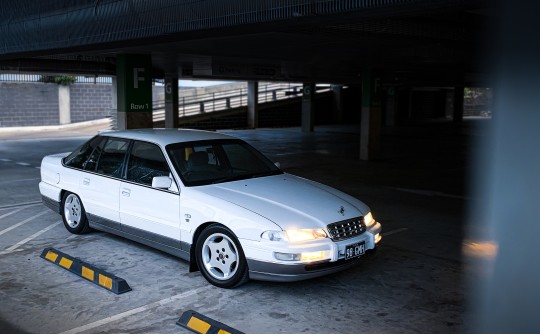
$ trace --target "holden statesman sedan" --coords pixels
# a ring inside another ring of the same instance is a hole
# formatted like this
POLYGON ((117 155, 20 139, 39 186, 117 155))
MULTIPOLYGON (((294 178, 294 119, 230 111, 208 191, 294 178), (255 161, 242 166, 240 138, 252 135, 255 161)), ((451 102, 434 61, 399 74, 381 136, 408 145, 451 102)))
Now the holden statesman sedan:
POLYGON ((73 234, 82 234, 94 229, 116 234, 174 255, 190 262, 189 271, 200 271, 208 282, 222 288, 236 287, 250 279, 274 281, 294 281, 312 278, 336 272, 359 264, 362 254, 375 249, 381 238, 381 224, 375 220, 369 208, 360 200, 325 185, 285 173, 261 153, 242 140, 226 135, 212 132, 178 129, 142 129, 136 130, 105 132, 95 136, 71 153, 56 154, 44 157, 41 166, 41 181, 39 185, 43 203, 61 215, 66 229, 73 234))

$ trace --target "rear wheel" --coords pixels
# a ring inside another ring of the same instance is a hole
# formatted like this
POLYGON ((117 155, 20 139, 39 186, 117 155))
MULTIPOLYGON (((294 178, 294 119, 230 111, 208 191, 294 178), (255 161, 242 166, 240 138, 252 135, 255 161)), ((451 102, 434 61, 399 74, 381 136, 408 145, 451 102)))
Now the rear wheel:
POLYGON ((90 229, 84 208, 80 199, 77 195, 72 193, 66 192, 63 197, 62 204, 62 216, 64 225, 68 231, 74 234, 82 234, 86 233, 90 231, 90 229))
POLYGON ((201 272, 207 281, 216 286, 222 288, 234 288, 248 281, 249 280, 247 264, 243 251, 236 237, 230 230, 219 224, 213 224, 208 227, 199 235, 196 245, 196 261, 201 272))

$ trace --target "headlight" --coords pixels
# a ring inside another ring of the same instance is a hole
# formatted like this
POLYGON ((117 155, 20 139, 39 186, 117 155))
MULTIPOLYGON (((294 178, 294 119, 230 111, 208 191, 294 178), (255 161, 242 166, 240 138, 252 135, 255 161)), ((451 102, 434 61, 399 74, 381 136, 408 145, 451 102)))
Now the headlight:
POLYGON ((367 225, 365 226, 369 226, 375 223, 375 219, 373 217, 371 212, 368 213, 368 214, 364 216, 364 223, 367 225))
POLYGON ((284 231, 266 231, 262 233, 261 238, 272 241, 282 241, 298 242, 314 240, 328 238, 327 233, 322 229, 291 229, 284 231))
POLYGON ((287 235, 289 241, 294 242, 299 242, 327 238, 326 232, 322 229, 293 229, 285 231, 287 235))

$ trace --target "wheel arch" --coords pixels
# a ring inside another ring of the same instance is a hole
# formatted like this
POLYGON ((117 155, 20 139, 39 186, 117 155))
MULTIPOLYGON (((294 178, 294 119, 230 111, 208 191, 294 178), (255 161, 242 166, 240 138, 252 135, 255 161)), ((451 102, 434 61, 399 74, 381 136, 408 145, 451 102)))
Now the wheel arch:
POLYGON ((190 255, 189 268, 189 272, 194 272, 199 271, 199 269, 195 256, 196 243, 199 236, 202 232, 205 229, 209 226, 214 224, 218 224, 223 226, 226 227, 226 226, 218 222, 213 221, 209 221, 199 225, 193 234, 192 242, 190 246, 190 255))

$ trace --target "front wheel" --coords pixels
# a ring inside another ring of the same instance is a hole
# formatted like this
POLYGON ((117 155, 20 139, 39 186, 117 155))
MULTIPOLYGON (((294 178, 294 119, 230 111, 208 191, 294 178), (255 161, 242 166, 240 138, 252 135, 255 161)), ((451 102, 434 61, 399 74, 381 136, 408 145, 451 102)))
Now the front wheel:
POLYGON ((63 197, 62 206, 62 216, 64 225, 68 231, 74 234, 82 234, 87 233, 90 229, 84 208, 80 199, 77 195, 72 193, 66 192, 63 197))
POLYGON ((221 288, 234 288, 244 283, 249 279, 247 265, 243 251, 237 239, 231 231, 223 226, 218 224, 213 224, 202 231, 197 240, 196 247, 196 260, 202 274, 209 283, 221 288))

